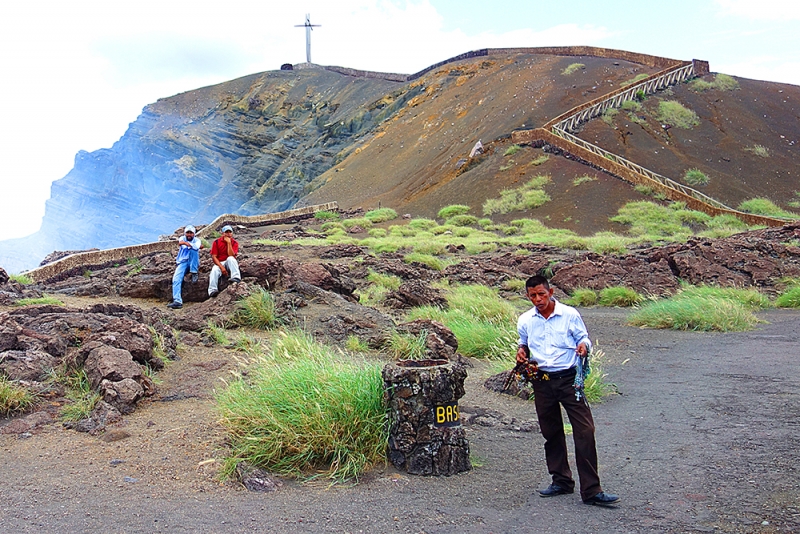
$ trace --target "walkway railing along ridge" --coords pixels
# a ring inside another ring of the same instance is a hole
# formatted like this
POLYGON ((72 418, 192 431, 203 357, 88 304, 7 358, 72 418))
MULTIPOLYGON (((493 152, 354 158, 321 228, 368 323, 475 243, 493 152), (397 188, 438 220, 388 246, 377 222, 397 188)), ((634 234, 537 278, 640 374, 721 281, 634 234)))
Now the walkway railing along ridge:
POLYGON ((551 143, 624 180, 636 184, 650 185, 672 200, 686 201, 691 208, 714 215, 726 213, 733 215, 749 224, 782 226, 791 220, 746 213, 730 207, 692 188, 668 178, 578 137, 572 133, 582 124, 604 113, 607 109, 621 107, 623 102, 636 99, 639 94, 651 94, 708 72, 707 63, 695 60, 691 62, 679 62, 632 85, 613 91, 575 107, 546 123, 542 129, 514 131, 512 135, 512 142, 532 142, 546 140, 543 131, 557 137, 548 139, 551 143), (618 172, 616 165, 635 173, 637 177, 618 172), (697 66, 701 66, 703 72, 697 73, 697 66), (586 152, 600 157, 592 158, 586 152))
MULTIPOLYGON (((92 267, 100 267, 115 262, 124 262, 131 258, 137 258, 160 252, 177 252, 176 241, 173 239, 123 247, 85 252, 70 255, 24 273, 35 282, 43 282, 78 268, 88 269, 92 267)), ((335 201, 329 203, 288 210, 280 212, 250 216, 227 214, 221 215, 198 231, 196 235, 202 238, 208 237, 212 232, 217 231, 226 224, 233 224, 247 226, 258 226, 272 224, 278 224, 311 217, 318 211, 338 211, 338 205, 335 201)))

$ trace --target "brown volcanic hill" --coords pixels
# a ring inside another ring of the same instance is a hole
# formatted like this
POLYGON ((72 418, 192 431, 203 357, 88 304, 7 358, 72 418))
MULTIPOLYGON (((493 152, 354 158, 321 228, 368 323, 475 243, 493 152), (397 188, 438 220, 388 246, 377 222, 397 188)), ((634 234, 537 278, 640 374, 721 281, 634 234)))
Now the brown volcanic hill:
MULTIPOLYGON (((605 229, 622 230, 609 220, 625 202, 650 199, 636 192, 631 185, 567 158, 554 157, 537 167, 527 165, 542 152, 530 147, 512 156, 503 156, 513 130, 539 127, 561 113, 613 90, 636 75, 653 73, 660 69, 612 58, 548 56, 520 53, 504 57, 474 58, 442 66, 404 89, 423 83, 426 89, 361 143, 346 159, 313 182, 320 185, 301 202, 309 204, 335 200, 343 207, 389 207, 418 216, 434 216, 440 207, 455 203, 470 205, 477 216, 485 199, 496 197, 501 189, 517 187, 537 174, 551 175, 553 182, 544 188, 554 200, 537 209, 509 214, 506 218, 532 217, 585 234, 605 229), (464 172, 459 168, 478 139, 489 146, 488 154, 464 172), (575 186, 574 178, 587 174, 599 180, 575 186), (567 76, 562 71, 573 62, 585 67, 567 76)), ((800 87, 741 79, 739 90, 698 92, 690 89, 691 84, 680 84, 647 98, 633 123, 626 112, 618 113, 610 125, 599 118, 588 122, 578 136, 679 182, 687 169, 699 168, 711 178, 702 192, 734 208, 744 199, 766 196, 784 208, 792 209, 788 202, 800 200, 794 192, 800 188, 792 160, 798 154, 800 87), (692 129, 664 128, 655 118, 660 100, 676 100, 697 113, 701 122, 692 129), (759 144, 770 152, 765 159, 748 150, 759 144)))
MULTIPOLYGON (((13 272, 32 267, 50 251, 116 247, 151 241, 189 222, 202 225, 223 212, 247 215, 285 210, 295 206, 337 201, 342 208, 387 206, 419 216, 434 216, 442 206, 455 203, 470 205, 478 216, 485 201, 542 173, 553 178, 545 188, 552 200, 539 208, 495 217, 500 221, 533 216, 554 227, 564 227, 585 235, 604 229, 625 230, 609 220, 628 201, 649 199, 625 182, 566 157, 553 155, 541 166, 528 165, 543 153, 529 146, 511 157, 504 155, 514 131, 537 128, 569 110, 620 88, 624 84, 681 62, 620 51, 575 47, 569 48, 480 50, 411 76, 361 72, 342 68, 304 65, 304 69, 261 73, 166 98, 148 106, 113 148, 79 153, 71 173, 54 182, 40 233, 0 243, 0 264, 13 272), (471 161, 467 155, 479 139, 487 152, 471 161), (574 186, 573 179, 587 174, 597 180, 574 186), (573 63, 582 65, 568 75, 564 70, 573 63)), ((745 199, 764 195, 787 209, 799 201, 793 160, 797 154, 799 87, 741 79, 739 90, 695 92, 685 83, 649 96, 634 117, 620 111, 609 124, 598 118, 584 125, 577 135, 677 181, 690 168, 702 169, 711 179, 702 192, 733 207, 745 199), (700 115, 700 124, 689 130, 665 129, 655 118, 660 100, 677 100, 700 115), (758 146, 768 149, 768 158, 747 150, 758 146)))

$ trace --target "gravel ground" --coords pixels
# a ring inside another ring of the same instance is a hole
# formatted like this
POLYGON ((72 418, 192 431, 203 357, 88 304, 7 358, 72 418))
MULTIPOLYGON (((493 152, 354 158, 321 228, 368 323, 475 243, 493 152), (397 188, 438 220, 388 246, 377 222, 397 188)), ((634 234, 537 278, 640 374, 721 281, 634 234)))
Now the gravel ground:
MULTIPOLYGON (((125 425, 103 439, 48 425, 29 436, 0 435, 0 532, 416 532, 439 533, 482 532, 797 532, 800 528, 800 485, 797 474, 800 445, 800 403, 794 345, 800 325, 800 312, 770 311, 759 314, 765 322, 752 332, 720 334, 647 330, 624 326, 626 310, 588 309, 582 312, 593 339, 606 353, 605 372, 621 393, 594 407, 603 488, 623 497, 620 505, 611 509, 584 506, 577 494, 541 499, 534 492, 548 483, 540 434, 511 430, 512 425, 466 427, 477 468, 466 474, 439 478, 413 477, 387 467, 373 470, 356 486, 330 488, 320 483, 302 485, 287 479, 275 493, 251 493, 235 483, 220 483, 215 476, 225 448, 211 404, 212 387, 234 367, 229 350, 193 348, 163 373, 159 397, 127 417, 125 425)), ((535 419, 532 403, 487 391, 481 384, 488 371, 478 362, 471 372, 461 405, 488 408, 521 421, 535 419)))

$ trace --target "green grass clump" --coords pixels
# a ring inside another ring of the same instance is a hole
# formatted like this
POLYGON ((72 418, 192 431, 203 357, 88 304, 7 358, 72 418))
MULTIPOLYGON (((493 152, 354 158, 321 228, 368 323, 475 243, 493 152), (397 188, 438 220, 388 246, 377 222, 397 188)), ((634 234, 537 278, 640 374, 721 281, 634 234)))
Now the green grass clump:
POLYGON ((349 335, 345 342, 345 349, 352 353, 365 353, 369 351, 369 347, 368 343, 355 335, 349 335))
POLYGON ((571 293, 568 299, 565 299, 564 303, 573 306, 587 307, 596 305, 598 301, 598 295, 596 291, 588 288, 576 288, 571 293))
POLYGON ((359 218, 346 219, 341 222, 341 224, 344 228, 344 229, 348 230, 356 226, 359 226, 365 229, 371 228, 373 222, 365 217, 361 217, 359 218))
POLYGON ((66 386, 66 398, 72 402, 63 406, 60 411, 60 416, 63 421, 78 421, 88 418, 101 398, 100 394, 93 389, 84 368, 65 376, 54 374, 54 379, 66 386))
POLYGON ((659 122, 667 124, 671 126, 683 129, 690 129, 699 124, 699 118, 695 112, 683 106, 680 102, 674 101, 660 101, 657 109, 656 118, 659 122))
POLYGON ((574 186, 578 186, 585 183, 595 181, 597 181, 597 177, 590 176, 586 175, 582 175, 584 176, 577 177, 572 180, 572 182, 574 186))
POLYGON ((563 70, 562 69, 561 75, 568 76, 581 69, 585 69, 585 64, 579 63, 573 63, 569 65, 563 70))
POLYGON ((629 317, 628 323, 635 326, 644 326, 665 329, 707 331, 741 331, 750 329, 759 321, 751 311, 765 305, 760 296, 756 296, 748 290, 707 286, 685 286, 682 290, 671 298, 655 301, 645 305, 629 317))
POLYGON ((711 220, 706 223, 706 230, 699 232, 698 236, 713 238, 728 237, 731 235, 748 230, 747 224, 732 214, 724 214, 722 215, 714 216, 711 220))
POLYGON ((410 220, 407 225, 412 228, 418 230, 430 230, 440 225, 435 220, 423 218, 416 218, 410 220))
POLYGON ((630 202, 618 210, 618 215, 609 219, 614 222, 630 225, 629 234, 633 236, 654 236, 676 240, 684 239, 691 235, 691 230, 683 225, 680 212, 652 202, 630 202))
POLYGON ((466 214, 471 210, 471 206, 461 205, 449 205, 439 210, 437 216, 440 218, 445 220, 458 215, 462 215, 466 214))
POLYGON ((510 156, 515 154, 521 150, 522 148, 521 146, 517 144, 513 144, 506 149, 503 155, 506 156, 510 156))
POLYGON ((503 289, 510 291, 521 292, 525 291, 525 284, 526 280, 521 278, 512 278, 504 281, 502 285, 503 289))
POLYGON ((604 288, 600 291, 598 303, 600 306, 613 307, 629 307, 634 306, 643 300, 642 296, 634 290, 626 287, 618 286, 604 288))
POLYGON ((771 303, 768 297, 760 293, 754 288, 742 288, 724 287, 705 285, 694 286, 685 284, 675 298, 715 298, 733 300, 751 309, 757 310, 771 307, 771 303))
POLYGON ((209 320, 203 330, 203 334, 209 338, 214 343, 221 346, 229 346, 231 343, 227 330, 223 327, 217 324, 213 320, 209 320))
POLYGON ((413 246, 413 251, 417 253, 437 256, 443 254, 446 250, 446 246, 444 243, 431 241, 424 241, 413 246))
POLYGON ((633 241, 630 239, 611 232, 599 232, 586 239, 588 250, 600 254, 611 254, 620 255, 627 252, 627 246, 633 241))
POLYGON ((464 214, 456 215, 446 219, 446 224, 454 226, 468 226, 475 225, 478 221, 477 217, 470 215, 464 214))
POLYGON ((694 168, 686 171, 683 178, 684 181, 691 186, 706 186, 709 182, 709 177, 704 173, 698 169, 694 168))
POLYGON ((393 209, 389 208, 380 208, 378 209, 369 211, 365 213, 364 218, 375 224, 392 220, 396 219, 398 216, 397 212, 393 209))
POLYGON ((795 286, 787 289, 779 295, 775 302, 775 306, 781 308, 800 308, 800 286, 795 286))
POLYGON ((507 358, 516 341, 516 320, 520 312, 510 302, 500 297, 495 290, 481 285, 450 286, 445 292, 448 305, 447 311, 430 305, 412 309, 407 316, 408 321, 423 318, 431 319, 442 323, 452 331, 458 340, 460 353, 466 356, 487 359, 507 358))
POLYGON ((689 85, 690 89, 699 92, 703 92, 711 90, 728 91, 741 89, 739 83, 732 77, 728 75, 719 73, 715 75, 714 79, 710 82, 700 79, 693 80, 689 85))
POLYGON ((237 303, 236 308, 233 314, 232 321, 241 326, 247 326, 265 330, 273 328, 279 324, 279 318, 276 311, 274 299, 269 292, 259 287, 252 293, 237 303))
POLYGON ((254 360, 247 370, 247 374, 231 382, 216 395, 217 408, 231 448, 231 455, 225 460, 223 474, 231 477, 239 463, 244 462, 278 474, 299 477, 325 477, 335 483, 354 479, 374 465, 384 461, 387 444, 386 409, 383 403, 382 363, 356 359, 321 343, 302 332, 284 333, 272 344, 270 352, 254 360))
POLYGON ((427 331, 422 331, 418 336, 394 331, 384 344, 384 348, 392 359, 397 360, 416 360, 425 359, 427 347, 427 331))
POLYGON ((398 290, 402 282, 401 278, 395 275, 376 272, 371 270, 367 276, 367 280, 372 284, 383 287, 389 290, 398 290))
POLYGON ((51 305, 62 306, 65 304, 57 298, 48 296, 33 298, 25 298, 17 300, 13 304, 16 306, 41 305, 51 305))
POLYGON ((623 102, 620 106, 622 110, 628 112, 637 113, 641 111, 642 107, 641 103, 637 101, 633 100, 627 100, 623 102))
POLYGON ((22 285, 29 285, 33 284, 33 280, 27 275, 23 274, 10 274, 9 279, 22 285))
POLYGON ((738 207, 738 210, 748 213, 759 215, 797 219, 799 215, 782 209, 770 200, 765 198, 754 198, 741 202, 738 207))
POLYGON ((424 265, 431 269, 438 271, 441 271, 445 266, 444 262, 435 256, 416 252, 412 252, 404 256, 403 261, 406 263, 416 263, 424 265))
POLYGON ((34 403, 35 397, 28 389, 14 382, 9 380, 4 376, 0 374, 0 415, 6 416, 24 411, 34 403))
POLYGON ((528 165, 531 166, 538 166, 548 161, 550 156, 546 154, 542 154, 533 159, 528 165))
POLYGON ((318 211, 314 213, 314 218, 319 221, 324 221, 339 220, 341 216, 337 213, 332 211, 318 211))
POLYGON ((751 152, 757 156, 764 158, 770 157, 770 152, 768 148, 761 145, 754 145, 753 147, 749 147, 744 149, 746 151, 751 152))
POLYGON ((586 399, 591 405, 602 401, 607 395, 617 392, 617 388, 612 384, 607 383, 605 379, 607 375, 602 369, 605 359, 605 354, 603 350, 594 346, 590 358, 590 374, 584 378, 584 392, 586 399))
POLYGON ((601 118, 605 123, 609 125, 613 125, 614 118, 619 114, 619 110, 615 108, 611 107, 612 108, 608 108, 602 113, 601 118))
POLYGON ((540 175, 533 178, 519 188, 502 190, 499 199, 487 199, 483 205, 483 215, 491 215, 497 213, 505 214, 513 211, 536 208, 551 200, 548 194, 541 188, 552 180, 549 176, 540 175))
POLYGON ((144 267, 139 258, 134 257, 127 259, 126 263, 130 268, 125 275, 129 277, 139 273, 143 270, 144 267))

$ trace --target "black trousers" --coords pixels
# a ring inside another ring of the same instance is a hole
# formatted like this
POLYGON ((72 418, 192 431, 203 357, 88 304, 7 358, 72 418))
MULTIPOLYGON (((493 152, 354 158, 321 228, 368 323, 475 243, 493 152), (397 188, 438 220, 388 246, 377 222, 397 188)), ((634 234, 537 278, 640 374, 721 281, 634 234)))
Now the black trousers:
POLYGON ((545 441, 545 453, 548 469, 554 483, 568 490, 574 490, 575 484, 568 461, 568 453, 560 405, 564 407, 573 429, 573 437, 575 449, 576 465, 580 482, 580 494, 583 501, 590 498, 602 491, 598 474, 595 435, 595 427, 590 409, 584 397, 577 402, 573 385, 575 375, 572 373, 567 376, 545 380, 537 380, 533 382, 536 409, 540 428, 545 441))

